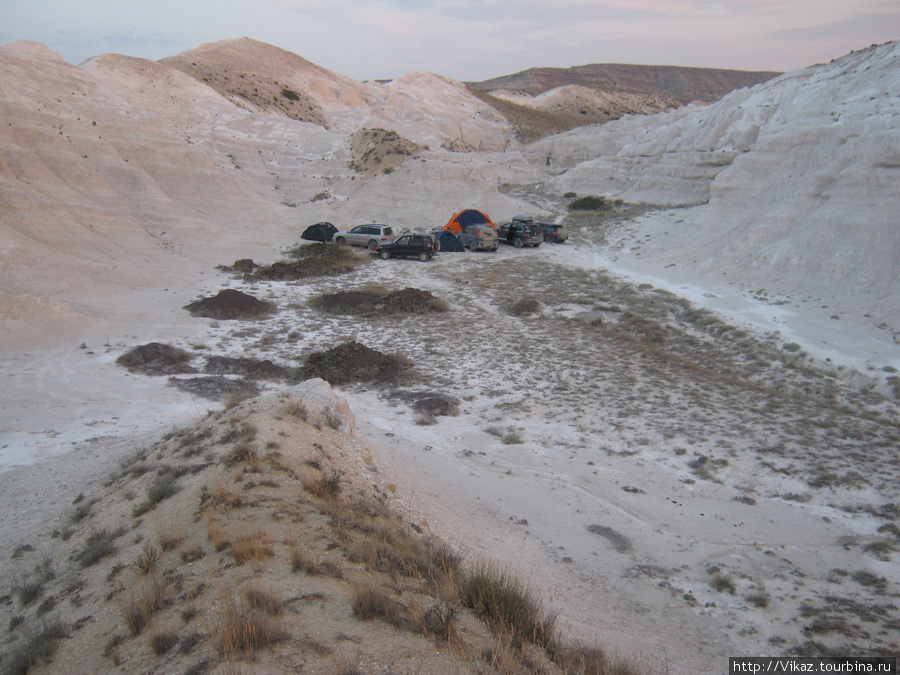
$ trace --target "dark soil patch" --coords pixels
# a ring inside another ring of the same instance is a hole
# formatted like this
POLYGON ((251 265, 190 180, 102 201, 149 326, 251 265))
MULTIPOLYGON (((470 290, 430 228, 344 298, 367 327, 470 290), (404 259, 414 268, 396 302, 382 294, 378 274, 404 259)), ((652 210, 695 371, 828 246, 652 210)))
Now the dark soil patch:
POLYGON ((313 300, 312 304, 324 311, 335 314, 343 314, 356 315, 372 313, 383 307, 384 296, 378 293, 362 291, 341 291, 336 293, 323 295, 313 300))
POLYGON ((306 364, 300 371, 300 379, 304 380, 319 377, 333 385, 342 384, 355 381, 368 381, 392 375, 411 367, 406 357, 381 353, 356 342, 347 342, 325 352, 318 352, 311 354, 306 364))
POLYGON ((601 525, 593 524, 587 527, 587 531, 607 539, 616 551, 622 553, 629 553, 632 549, 631 541, 625 536, 621 534, 609 527, 601 525))
POLYGON ((322 276, 334 275, 353 271, 358 263, 362 260, 353 250, 346 247, 340 247, 332 243, 315 243, 310 245, 299 247, 296 251, 296 259, 279 261, 267 266, 260 266, 253 276, 259 279, 280 281, 322 276))
POLYGON ((361 315, 378 313, 385 314, 427 313, 437 311, 447 311, 448 307, 447 303, 433 296, 430 292, 412 288, 406 288, 399 291, 390 292, 358 291, 344 291, 320 296, 313 301, 313 305, 329 313, 340 314, 361 315))
POLYGON ((459 400, 454 397, 438 392, 415 392, 405 391, 403 392, 393 392, 388 396, 392 400, 401 400, 409 404, 414 411, 436 417, 441 416, 459 416, 459 400))
POLYGON ((254 395, 260 391, 254 383, 244 379, 234 380, 219 376, 210 377, 178 378, 170 378, 169 383, 183 390, 200 397, 212 400, 218 401, 231 394, 247 394, 254 395))
POLYGON ((131 372, 138 372, 150 375, 167 375, 193 373, 197 371, 187 363, 192 359, 191 354, 184 350, 174 346, 155 342, 151 342, 133 348, 116 359, 116 363, 127 368, 131 372))
POLYGON ((217 375, 239 375, 253 379, 287 380, 293 376, 293 370, 276 364, 267 359, 262 360, 240 357, 211 356, 207 360, 204 372, 217 375))
POLYGON ((252 296, 233 289, 226 289, 219 292, 216 296, 196 301, 184 306, 192 315, 220 319, 253 319, 268 315, 274 310, 274 304, 259 300, 252 296))

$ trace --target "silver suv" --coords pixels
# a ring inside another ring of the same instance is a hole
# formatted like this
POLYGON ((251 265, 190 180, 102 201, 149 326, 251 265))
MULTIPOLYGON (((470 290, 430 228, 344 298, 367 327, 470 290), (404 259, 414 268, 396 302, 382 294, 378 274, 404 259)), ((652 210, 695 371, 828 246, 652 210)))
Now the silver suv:
POLYGON ((478 225, 471 225, 462 230, 458 237, 463 246, 473 251, 480 250, 496 251, 498 247, 498 232, 493 226, 477 224, 478 225))
POLYGON ((372 251, 378 246, 392 241, 395 237, 392 227, 379 224, 357 225, 348 232, 340 232, 336 233, 333 240, 339 245, 349 244, 352 245, 365 246, 372 251))

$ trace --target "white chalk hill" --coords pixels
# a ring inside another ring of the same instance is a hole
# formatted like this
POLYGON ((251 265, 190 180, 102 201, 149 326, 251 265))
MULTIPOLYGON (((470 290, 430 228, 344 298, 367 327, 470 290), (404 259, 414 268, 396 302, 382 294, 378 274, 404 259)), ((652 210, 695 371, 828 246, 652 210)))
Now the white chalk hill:
POLYGON ((895 323, 900 314, 900 43, 895 42, 858 51, 835 61, 786 74, 754 88, 735 91, 708 107, 690 106, 648 117, 631 117, 600 127, 582 129, 534 143, 535 164, 549 165, 560 191, 601 194, 630 201, 679 206, 701 205, 683 213, 680 224, 670 227, 653 254, 658 263, 688 266, 757 287, 836 300, 838 305, 869 311, 895 323))

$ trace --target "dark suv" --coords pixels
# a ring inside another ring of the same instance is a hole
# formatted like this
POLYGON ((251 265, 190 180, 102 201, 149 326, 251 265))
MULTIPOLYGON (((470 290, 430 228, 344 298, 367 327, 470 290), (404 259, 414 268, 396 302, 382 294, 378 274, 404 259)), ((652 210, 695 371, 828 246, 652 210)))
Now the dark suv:
POLYGON ((528 218, 521 216, 515 216, 512 221, 501 226, 498 230, 499 239, 518 248, 525 246, 531 246, 538 247, 544 240, 543 231, 528 218))
POLYGON ((535 224, 543 231, 543 238, 545 242, 562 243, 568 239, 568 233, 564 226, 560 224, 539 222, 535 224))
POLYGON ((416 257, 421 261, 425 262, 431 259, 437 250, 434 237, 429 234, 403 234, 391 242, 377 247, 375 251, 384 261, 393 257, 416 257))

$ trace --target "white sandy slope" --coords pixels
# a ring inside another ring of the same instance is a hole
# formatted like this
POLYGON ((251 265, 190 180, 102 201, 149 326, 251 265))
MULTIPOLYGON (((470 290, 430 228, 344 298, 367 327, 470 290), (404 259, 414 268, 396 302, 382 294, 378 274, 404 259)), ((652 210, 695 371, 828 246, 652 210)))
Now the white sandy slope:
MULTIPOLYGON (((76 68, 38 45, 18 43, 0 49, 4 78, 0 80, 0 168, 2 299, 0 464, 4 513, 0 543, 20 544, 20 534, 58 515, 123 457, 159 435, 201 416, 211 404, 166 386, 164 379, 128 375, 112 361, 129 346, 154 340, 210 346, 224 330, 189 318, 182 305, 221 286, 214 266, 248 256, 269 262, 311 222, 325 218, 343 227, 372 219, 434 227, 460 207, 482 207, 498 220, 532 207, 498 192, 502 183, 536 184, 547 178, 539 162, 529 164, 521 152, 450 153, 433 146, 426 157, 370 181, 360 181, 347 166, 346 135, 311 124, 243 111, 202 84, 165 65, 108 55, 76 68)), ((382 475, 396 475, 403 497, 439 532, 473 553, 498 556, 526 576, 566 612, 562 621, 575 635, 668 664, 672 673, 720 672, 723 657, 763 649, 783 610, 778 605, 764 612, 712 593, 703 572, 706 562, 726 560, 788 595, 795 569, 819 577, 835 566, 853 570, 867 562, 833 544, 844 536, 872 535, 870 521, 819 506, 786 508, 782 500, 760 500, 749 518, 732 485, 685 486, 683 473, 655 460, 607 454, 589 475, 573 445, 626 447, 601 409, 596 418, 604 429, 582 441, 572 428, 548 425, 543 416, 554 403, 537 402, 535 415, 518 421, 531 444, 507 447, 481 429, 491 397, 478 397, 452 426, 420 427, 373 395, 360 394, 350 399, 360 429, 373 442, 382 475), (625 574, 636 565, 677 571, 677 588, 718 606, 691 609, 654 581, 625 574), (597 521, 629 535, 637 554, 618 558, 584 528, 597 521), (646 494, 638 500, 620 488, 639 484, 646 494)), ((868 89, 868 78, 889 78, 897 48, 890 46, 847 57, 863 80, 843 62, 788 75, 751 92, 734 93, 733 109, 685 110, 608 126, 609 132, 575 132, 532 147, 536 156, 550 156, 561 189, 624 195, 636 201, 707 205, 649 216, 606 250, 543 247, 534 252, 567 266, 604 266, 618 258, 624 269, 703 298, 713 286, 724 311, 730 301, 748 303, 758 313, 805 309, 758 302, 703 272, 721 265, 723 250, 744 240, 744 230, 711 233, 713 212, 756 233, 753 214, 776 202, 786 209, 829 205, 829 223, 870 207, 876 223, 888 220, 886 203, 897 196, 891 183, 862 196, 835 180, 833 199, 803 195, 816 176, 845 165, 811 152, 811 141, 764 145, 773 90, 785 101, 802 101, 807 87, 868 89), (753 200, 750 190, 799 152, 807 153, 803 172, 771 185, 777 199, 753 200), (759 172, 719 193, 722 181, 752 159, 759 172), (703 113, 709 115, 707 142, 681 149, 703 113), (763 97, 752 113, 760 128, 741 122, 746 100, 763 97), (681 252, 675 269, 666 257, 695 238, 704 246, 681 252), (603 148, 630 148, 620 156, 597 159, 603 148), (612 172, 618 192, 600 189, 612 172), (640 146, 628 134, 656 137, 640 146)), ((387 265, 357 283, 407 284, 460 293, 454 258, 441 256, 432 266, 387 265)), ((867 115, 865 96, 850 93, 863 111, 850 116, 858 140, 881 128, 887 141, 872 149, 881 165, 892 137, 889 115, 867 115)), ((817 276, 803 273, 784 287, 819 294, 817 276)), ((751 283, 759 272, 753 260, 734 266, 735 281, 751 283)), ((876 572, 898 583, 897 565, 875 563, 876 572)), ((513 372, 471 376, 491 379, 517 387, 513 372)), ((282 289, 284 302, 305 300, 303 287, 282 289)), ((430 76, 410 76, 425 101, 430 76)), ((789 240, 806 252, 810 238, 792 230, 789 240)), ((777 234, 765 246, 785 244, 786 215, 777 234)), ((886 322, 896 306, 875 305, 886 322)), ((809 137, 797 110, 798 140, 809 137)), ((789 118, 779 118, 782 137, 789 138, 789 118)), ((835 153, 862 140, 833 142, 835 153)), ((353 337, 339 328, 332 337, 353 337)))
POLYGON ((897 215, 900 187, 900 42, 859 51, 827 64, 789 73, 749 90, 736 91, 706 108, 689 106, 651 117, 630 117, 589 131, 581 130, 540 141, 531 146, 537 162, 550 165, 559 190, 686 208, 643 221, 650 239, 640 250, 641 259, 658 269, 677 268, 716 286, 731 282, 791 300, 807 302, 832 314, 874 327, 885 323, 889 341, 900 332, 900 233, 897 215))

